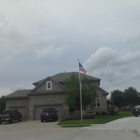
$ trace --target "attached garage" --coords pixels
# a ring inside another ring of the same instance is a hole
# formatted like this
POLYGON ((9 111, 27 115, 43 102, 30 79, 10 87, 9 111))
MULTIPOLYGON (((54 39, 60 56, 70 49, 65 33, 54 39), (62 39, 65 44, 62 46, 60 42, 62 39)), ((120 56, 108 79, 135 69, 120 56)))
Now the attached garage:
POLYGON ((22 115, 22 121, 26 121, 27 119, 27 111, 26 107, 9 107, 12 109, 17 109, 22 115))
MULTIPOLYGON (((23 121, 24 120, 39 120, 40 118, 40 113, 43 108, 56 108, 54 109, 58 110, 58 119, 67 119, 69 116, 69 108, 65 103, 65 99, 67 95, 65 84, 64 85, 65 80, 70 78, 72 74, 75 74, 77 77, 79 74, 79 72, 66 72, 62 73, 59 73, 50 77, 51 76, 49 76, 44 79, 38 81, 32 84, 35 86, 33 89, 18 90, 6 96, 6 109, 13 108, 18 109, 22 114, 23 121)), ((91 82, 99 88, 100 100, 102 101, 101 103, 100 110, 104 110, 106 113, 107 107, 107 102, 106 97, 108 94, 106 91, 100 88, 100 79, 87 75, 86 76, 87 78, 91 79, 91 82)), ((82 80, 85 76, 84 74, 80 74, 82 80)))
POLYGON ((58 112, 58 118, 59 120, 63 118, 64 114, 64 109, 63 105, 53 105, 49 106, 51 105, 45 105, 47 106, 41 105, 43 106, 35 106, 34 109, 34 118, 35 120, 39 120, 40 118, 40 113, 43 108, 55 108, 58 112))

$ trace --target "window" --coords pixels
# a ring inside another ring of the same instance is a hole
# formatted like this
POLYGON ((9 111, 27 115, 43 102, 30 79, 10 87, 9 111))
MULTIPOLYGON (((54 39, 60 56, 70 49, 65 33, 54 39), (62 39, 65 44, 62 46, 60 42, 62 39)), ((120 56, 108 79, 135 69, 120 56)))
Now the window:
POLYGON ((97 107, 101 106, 100 99, 101 98, 96 98, 95 101, 95 106, 97 107))
POLYGON ((46 84, 46 88, 47 90, 51 90, 52 88, 52 81, 47 81, 46 84))

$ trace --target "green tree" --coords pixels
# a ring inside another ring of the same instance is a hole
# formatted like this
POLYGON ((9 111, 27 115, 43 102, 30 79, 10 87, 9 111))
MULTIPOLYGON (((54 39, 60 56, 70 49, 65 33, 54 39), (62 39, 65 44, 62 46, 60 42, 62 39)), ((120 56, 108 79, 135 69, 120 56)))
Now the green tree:
POLYGON ((138 104, 140 104, 140 92, 138 92, 138 104))
POLYGON ((6 101, 3 95, 1 98, 0 96, 0 113, 2 113, 6 106, 6 101))
MULTIPOLYGON (((73 74, 72 74, 69 79, 66 79, 64 83, 65 86, 67 91, 67 95, 65 99, 66 104, 71 108, 74 108, 75 109, 80 106, 80 92, 79 79, 77 75, 73 74)), ((87 106, 92 104, 94 99, 96 96, 96 88, 91 81, 92 80, 85 77, 82 80, 81 78, 81 83, 82 87, 81 91, 82 95, 82 104, 84 108, 85 110, 87 106)))
POLYGON ((123 104, 123 92, 119 90, 113 90, 115 91, 111 92, 111 100, 112 104, 118 107, 119 108, 121 108, 123 104))
POLYGON ((107 106, 112 106, 113 104, 111 100, 111 98, 110 98, 108 99, 107 100, 107 106))
POLYGON ((82 101, 84 109, 87 109, 85 108, 89 105, 92 105, 94 100, 95 99, 97 94, 96 93, 96 88, 98 88, 94 85, 93 84, 91 80, 92 79, 89 79, 85 77, 81 80, 82 87, 82 91, 81 89, 82 95, 82 101))
POLYGON ((69 79, 66 79, 64 83, 64 85, 67 91, 67 95, 65 99, 66 104, 71 108, 75 109, 78 105, 79 106, 80 102, 79 98, 80 100, 79 87, 79 82, 78 77, 74 74, 72 74, 69 79))
POLYGON ((129 87, 129 88, 124 90, 123 98, 124 100, 125 105, 127 106, 127 105, 131 107, 131 109, 135 106, 133 105, 137 105, 139 102, 139 95, 138 97, 139 94, 135 88, 131 87, 129 87))

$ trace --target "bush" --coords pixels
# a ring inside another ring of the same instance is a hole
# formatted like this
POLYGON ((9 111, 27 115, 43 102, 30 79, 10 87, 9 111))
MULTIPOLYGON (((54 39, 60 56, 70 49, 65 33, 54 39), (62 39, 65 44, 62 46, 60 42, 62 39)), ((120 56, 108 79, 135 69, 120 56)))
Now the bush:
POLYGON ((100 112, 96 112, 96 115, 100 115, 100 112))
MULTIPOLYGON (((69 117, 63 120, 77 120, 81 119, 81 115, 79 111, 72 111, 74 112, 70 112, 69 117)), ((91 113, 89 114, 85 114, 83 115, 83 119, 91 119, 95 117, 95 113, 94 115, 92 111, 92 115, 91 113)))
MULTIPOLYGON (((62 120, 80 120, 81 119, 81 115, 78 115, 74 116, 70 116, 67 118, 62 120)), ((93 115, 83 115, 83 119, 92 119, 96 117, 93 115)))
POLYGON ((108 111, 110 115, 118 115, 118 112, 113 108, 109 108, 108 111))
POLYGON ((101 115, 106 115, 108 113, 104 112, 101 112, 101 115))

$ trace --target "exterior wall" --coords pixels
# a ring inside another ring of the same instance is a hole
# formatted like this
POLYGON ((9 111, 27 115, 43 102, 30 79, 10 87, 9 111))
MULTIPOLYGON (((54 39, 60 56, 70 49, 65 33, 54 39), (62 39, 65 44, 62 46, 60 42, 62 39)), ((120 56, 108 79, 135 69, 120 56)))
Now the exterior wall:
POLYGON ((107 112, 107 97, 106 96, 108 95, 104 95, 104 92, 102 90, 98 89, 97 91, 97 95, 98 95, 100 99, 100 104, 101 104, 98 108, 98 106, 93 108, 93 111, 89 106, 86 110, 86 112, 91 112, 89 111, 93 112, 91 111, 96 112, 101 112, 99 113, 103 112, 107 112))
MULTIPOLYGON (((26 109, 27 116, 27 120, 34 120, 34 118, 35 106, 44 105, 44 106, 51 105, 62 105, 64 108, 64 115, 63 119, 64 119, 68 118, 69 114, 69 108, 65 105, 64 100, 66 96, 67 95, 63 93, 61 94, 54 94, 38 95, 33 95, 28 97, 30 98, 24 98, 22 99, 18 98, 12 99, 7 99, 6 102, 6 109, 9 109, 11 107, 25 107, 26 109)), ((97 93, 99 96, 101 100, 101 106, 99 107, 94 107, 93 111, 96 112, 107 112, 107 102, 106 95, 103 95, 104 92, 102 90, 98 90, 97 93)), ((87 111, 92 111, 91 108, 89 108, 85 111, 89 112, 87 111)))
POLYGON ((69 114, 68 108, 64 105, 64 98, 67 96, 64 94, 50 94, 46 95, 34 95, 30 96, 29 112, 29 116, 30 120, 34 120, 34 107, 40 105, 45 105, 43 106, 52 105, 63 105, 64 109, 64 118, 66 118, 69 114))
POLYGON ((18 107, 16 108, 21 107, 25 107, 26 108, 27 118, 28 120, 29 118, 29 98, 20 98, 22 99, 18 98, 14 98, 16 99, 6 99, 6 109, 10 109, 12 107, 18 107))
POLYGON ((101 112, 99 113, 103 112, 107 112, 107 102, 106 95, 104 95, 104 92, 100 90, 97 90, 97 94, 98 94, 100 98, 100 102, 101 106, 99 107, 94 107, 94 112, 101 112))

